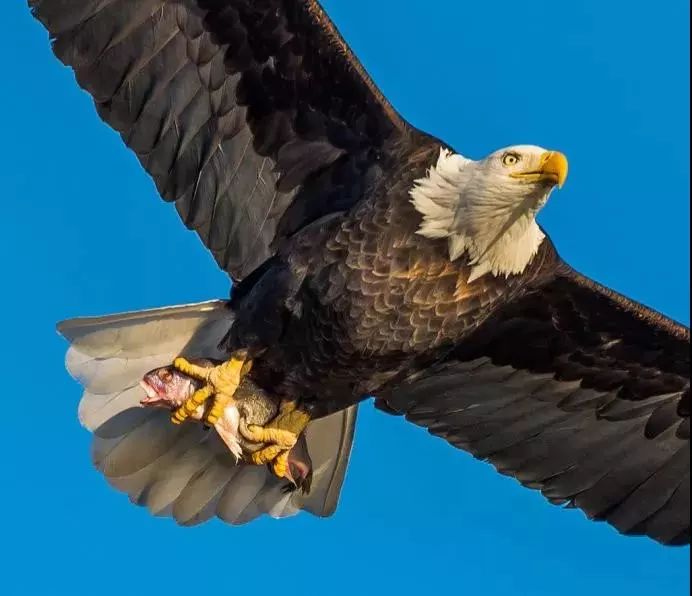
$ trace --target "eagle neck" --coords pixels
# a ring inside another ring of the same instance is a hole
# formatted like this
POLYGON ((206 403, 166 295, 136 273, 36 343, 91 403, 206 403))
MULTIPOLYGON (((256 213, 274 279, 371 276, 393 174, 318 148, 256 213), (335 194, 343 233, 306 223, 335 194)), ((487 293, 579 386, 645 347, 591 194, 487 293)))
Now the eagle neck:
POLYGON ((501 202, 497 200, 498 188, 485 189, 475 182, 476 162, 443 148, 436 164, 428 170, 426 176, 415 181, 410 193, 412 204, 423 217, 417 233, 431 239, 447 239, 450 260, 454 261, 465 255, 472 267, 469 283, 487 274, 506 277, 523 273, 537 253, 546 236, 534 220, 541 205, 511 201, 501 202))

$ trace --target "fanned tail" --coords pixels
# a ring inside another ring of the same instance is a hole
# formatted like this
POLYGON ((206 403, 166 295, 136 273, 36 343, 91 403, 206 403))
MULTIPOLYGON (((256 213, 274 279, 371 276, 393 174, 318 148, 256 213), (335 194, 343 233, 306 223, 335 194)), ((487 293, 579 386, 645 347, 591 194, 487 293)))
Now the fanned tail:
POLYGON ((79 407, 79 419, 94 435, 92 454, 94 463, 111 485, 128 494, 132 501, 149 509, 154 515, 171 516, 182 525, 198 524, 216 516, 231 524, 242 524, 266 514, 276 518, 289 517, 303 509, 319 516, 330 516, 335 510, 349 459, 355 423, 356 407, 311 423, 306 432, 306 446, 313 465, 313 480, 309 494, 285 492, 285 484, 263 467, 237 464, 215 432, 207 432, 199 424, 171 425, 168 411, 139 407, 142 391, 138 383, 147 371, 170 364, 175 357, 225 359, 217 346, 232 324, 233 314, 225 300, 98 317, 74 319, 58 323, 58 330, 71 344, 66 356, 66 366, 71 375, 85 387, 79 407))

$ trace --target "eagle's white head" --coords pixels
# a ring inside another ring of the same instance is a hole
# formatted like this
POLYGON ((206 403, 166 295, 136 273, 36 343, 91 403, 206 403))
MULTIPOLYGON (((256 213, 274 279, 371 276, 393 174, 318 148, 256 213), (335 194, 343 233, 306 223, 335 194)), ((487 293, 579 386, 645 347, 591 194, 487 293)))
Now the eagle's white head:
POLYGON ((427 177, 416 180, 410 194, 415 208, 424 217, 417 233, 430 238, 448 238, 450 259, 454 260, 465 254, 474 267, 468 282, 472 281, 487 273, 506 276, 523 272, 537 252, 544 236, 535 220, 537 213, 546 203, 554 188, 563 186, 569 169, 567 159, 562 153, 535 146, 521 145, 500 150, 479 161, 471 160, 443 149, 436 164, 428 172, 427 177))

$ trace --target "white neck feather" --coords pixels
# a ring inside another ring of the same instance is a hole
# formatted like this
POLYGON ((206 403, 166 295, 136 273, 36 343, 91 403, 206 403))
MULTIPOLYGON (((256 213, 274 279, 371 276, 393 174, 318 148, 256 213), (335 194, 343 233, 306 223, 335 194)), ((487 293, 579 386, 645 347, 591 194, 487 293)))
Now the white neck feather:
POLYGON ((416 180, 410 193, 414 207, 424 217, 417 233, 429 238, 448 238, 450 259, 455 260, 465 253, 473 267, 468 283, 488 273, 507 276, 522 273, 536 254, 545 236, 535 221, 538 210, 544 205, 547 196, 538 201, 532 196, 522 203, 517 203, 516 189, 508 185, 504 190, 501 182, 488 188, 476 178, 478 163, 443 149, 436 165, 429 170, 427 177, 416 180))

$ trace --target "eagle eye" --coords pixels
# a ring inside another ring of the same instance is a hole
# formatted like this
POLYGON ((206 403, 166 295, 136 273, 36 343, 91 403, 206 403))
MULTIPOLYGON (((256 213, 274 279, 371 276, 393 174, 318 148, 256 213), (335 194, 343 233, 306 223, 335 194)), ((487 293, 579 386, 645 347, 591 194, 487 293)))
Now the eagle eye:
POLYGON ((516 165, 521 160, 521 156, 515 153, 511 152, 512 153, 505 153, 502 159, 502 164, 506 167, 510 167, 516 165))

